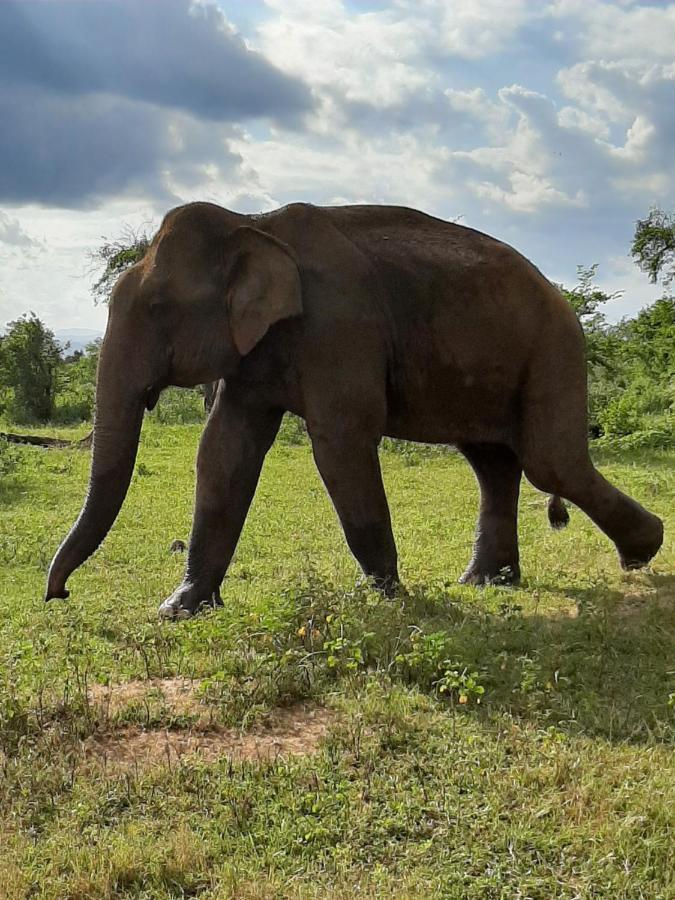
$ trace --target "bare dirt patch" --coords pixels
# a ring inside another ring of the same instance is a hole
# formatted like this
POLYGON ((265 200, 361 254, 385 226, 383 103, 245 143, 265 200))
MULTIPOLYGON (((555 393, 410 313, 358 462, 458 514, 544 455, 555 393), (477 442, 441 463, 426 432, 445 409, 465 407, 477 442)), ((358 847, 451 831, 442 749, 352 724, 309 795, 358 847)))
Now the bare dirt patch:
POLYGON ((322 739, 336 719, 336 713, 328 709, 299 705, 274 711, 265 723, 245 732, 215 724, 208 706, 200 701, 198 694, 199 682, 172 678, 138 682, 131 682, 113 687, 96 686, 90 690, 89 698, 93 705, 100 706, 107 720, 131 705, 142 704, 153 705, 158 703, 175 715, 191 717, 189 727, 154 728, 110 723, 109 728, 84 742, 83 750, 86 759, 115 770, 142 769, 163 765, 172 766, 184 757, 192 755, 206 761, 214 761, 222 757, 238 760, 272 760, 278 757, 306 755, 316 752, 322 739))
POLYGON ((100 710, 105 718, 109 718, 121 712, 126 708, 139 705, 149 707, 164 706, 177 716, 195 716, 200 723, 209 718, 209 707, 201 701, 199 695, 200 681, 178 677, 141 681, 132 681, 114 685, 95 685, 90 688, 88 694, 89 702, 100 710))

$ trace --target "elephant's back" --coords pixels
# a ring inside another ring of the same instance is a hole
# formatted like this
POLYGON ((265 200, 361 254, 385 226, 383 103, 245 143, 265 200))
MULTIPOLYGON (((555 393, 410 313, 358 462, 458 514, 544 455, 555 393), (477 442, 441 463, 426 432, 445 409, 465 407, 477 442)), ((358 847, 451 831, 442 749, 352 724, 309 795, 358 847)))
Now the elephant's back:
POLYGON ((322 304, 341 304, 340 296, 356 307, 384 309, 396 333, 416 340, 421 329, 435 329, 477 339, 478 334, 487 345, 496 334, 517 336, 518 344, 530 344, 551 318, 559 317, 566 302, 541 272, 514 248, 482 232, 405 207, 376 205, 319 207, 300 202, 263 216, 275 234, 295 248, 306 272, 315 274, 323 289, 316 292, 322 304), (325 287, 334 281, 340 289, 329 293, 325 287))
POLYGON ((416 310, 423 315, 458 315, 492 322, 505 317, 518 319, 546 312, 557 305, 556 290, 535 266, 511 246, 479 231, 403 207, 374 206, 325 207, 333 224, 356 246, 375 268, 390 302, 406 317, 416 310))
POLYGON ((514 256, 526 262, 513 248, 482 232, 405 207, 370 205, 355 205, 339 207, 325 207, 323 211, 337 228, 367 254, 386 260, 400 260, 407 257, 419 267, 420 263, 437 263, 446 268, 451 265, 459 269, 471 269, 497 257, 514 256))
POLYGON ((355 245, 377 270, 380 281, 393 301, 405 304, 413 298, 415 305, 453 306, 465 314, 470 307, 483 307, 490 316, 527 309, 529 316, 535 312, 557 304, 554 296, 557 292, 537 268, 513 247, 480 231, 436 218, 421 212, 404 207, 364 206, 328 207, 323 210, 335 226, 355 245))

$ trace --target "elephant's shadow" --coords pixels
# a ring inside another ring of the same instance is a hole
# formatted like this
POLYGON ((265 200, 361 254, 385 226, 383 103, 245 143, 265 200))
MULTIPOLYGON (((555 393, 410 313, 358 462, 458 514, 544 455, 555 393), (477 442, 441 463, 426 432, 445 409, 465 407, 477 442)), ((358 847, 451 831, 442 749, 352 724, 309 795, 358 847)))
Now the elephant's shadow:
POLYGON ((386 656, 409 635, 417 633, 412 666, 402 666, 403 677, 435 693, 433 667, 437 681, 445 666, 461 673, 477 673, 477 680, 484 689, 480 704, 472 702, 471 695, 463 709, 491 722, 507 713, 545 730, 553 726, 568 733, 599 736, 612 741, 675 743, 675 675, 673 671, 673 648, 675 644, 675 575, 647 575, 653 593, 632 596, 598 586, 587 589, 569 589, 538 583, 537 588, 562 596, 568 604, 531 612, 520 607, 518 592, 491 589, 472 598, 421 584, 408 589, 401 604, 383 602, 363 624, 363 631, 374 635, 371 653, 386 656), (438 658, 434 658, 434 635, 444 635, 435 645, 443 647, 438 658), (423 665, 426 652, 429 666, 423 665))
POLYGON ((578 613, 598 608, 598 603, 607 610, 623 616, 646 614, 651 613, 656 609, 670 606, 675 608, 675 575, 668 574, 644 573, 643 577, 650 589, 649 594, 616 591, 603 588, 599 585, 585 588, 567 587, 540 581, 532 585, 525 582, 524 587, 541 590, 557 595, 576 604, 578 613))

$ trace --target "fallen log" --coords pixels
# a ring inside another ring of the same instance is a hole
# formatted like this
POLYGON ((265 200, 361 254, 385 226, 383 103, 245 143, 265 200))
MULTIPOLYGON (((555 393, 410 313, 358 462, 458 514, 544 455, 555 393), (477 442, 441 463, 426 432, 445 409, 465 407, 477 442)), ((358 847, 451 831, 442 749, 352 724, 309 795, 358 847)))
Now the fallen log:
POLYGON ((75 441, 71 441, 57 438, 43 437, 32 435, 0 432, 0 440, 5 440, 10 443, 18 444, 31 445, 51 449, 61 449, 65 448, 82 449, 90 449, 93 436, 93 432, 91 432, 83 438, 75 441))

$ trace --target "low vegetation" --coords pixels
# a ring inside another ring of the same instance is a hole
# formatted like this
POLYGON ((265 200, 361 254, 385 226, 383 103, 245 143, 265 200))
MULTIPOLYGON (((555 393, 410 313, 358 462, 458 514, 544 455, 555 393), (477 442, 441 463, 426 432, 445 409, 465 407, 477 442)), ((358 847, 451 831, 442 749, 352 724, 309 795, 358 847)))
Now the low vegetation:
MULTIPOLYGON (((42 603, 45 570, 53 550, 79 508, 87 477, 88 453, 6 445, 1 452, 0 534, 0 883, 6 897, 414 897, 672 897, 675 892, 675 669, 674 499, 672 451, 604 451, 599 461, 614 480, 665 518, 668 540, 650 571, 622 574, 610 544, 578 510, 564 533, 546 527, 545 498, 525 484, 520 508, 524 581, 520 589, 459 587, 455 582, 469 556, 477 499, 473 475, 458 455, 393 443, 381 453, 407 590, 396 600, 386 600, 360 581, 300 431, 289 421, 268 459, 236 559, 224 586, 225 608, 182 623, 161 623, 156 606, 180 579, 185 558, 168 550, 189 528, 199 426, 169 426, 148 417, 133 485, 120 519, 103 547, 72 579, 70 601, 42 603)), ((87 429, 47 432, 76 439, 87 429)))

